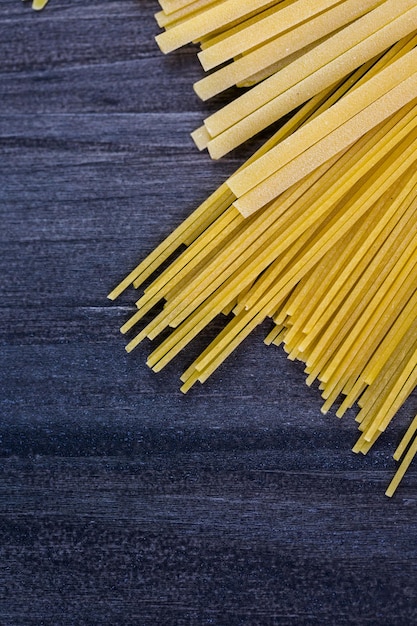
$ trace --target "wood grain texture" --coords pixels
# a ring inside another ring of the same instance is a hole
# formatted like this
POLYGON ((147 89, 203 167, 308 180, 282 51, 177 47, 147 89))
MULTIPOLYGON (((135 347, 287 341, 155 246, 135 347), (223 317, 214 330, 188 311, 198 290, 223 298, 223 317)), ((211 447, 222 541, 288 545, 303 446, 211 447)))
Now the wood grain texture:
MULTIPOLYGON (((318 390, 305 387, 301 365, 287 361, 282 351, 262 344, 268 324, 254 334, 208 382, 185 397, 180 394, 178 375, 209 338, 203 336, 160 375, 152 374, 144 365, 149 344, 127 356, 118 329, 132 309, 132 292, 113 305, 105 295, 126 273, 252 152, 259 139, 216 164, 196 151, 188 134, 217 103, 200 103, 190 87, 202 74, 191 48, 164 58, 154 45, 156 0, 80 1, 52 0, 41 14, 18 0, 0 0, 0 273, 1 413, 0 436, 0 626, 77 625, 332 625, 357 624, 407 626, 417 621, 417 468, 413 466, 392 502, 382 495, 396 467, 391 455, 416 405, 414 395, 395 423, 366 458, 350 453, 357 434, 351 415, 339 422, 333 415, 321 416, 318 390)), ((218 320, 208 332, 212 337, 221 324, 218 320)))

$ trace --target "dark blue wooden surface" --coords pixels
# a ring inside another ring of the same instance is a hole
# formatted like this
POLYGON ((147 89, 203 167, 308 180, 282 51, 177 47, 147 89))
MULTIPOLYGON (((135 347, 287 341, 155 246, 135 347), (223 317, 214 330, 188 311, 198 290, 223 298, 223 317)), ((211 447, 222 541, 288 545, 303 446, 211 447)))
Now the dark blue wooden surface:
POLYGON ((162 373, 155 376, 145 365, 149 344, 127 356, 118 329, 132 309, 133 292, 112 305, 105 295, 127 272, 253 151, 256 142, 216 164, 196 151, 188 134, 217 103, 199 103, 190 85, 202 75, 192 48, 164 57, 152 40, 157 31, 152 15, 159 8, 154 0, 80 1, 51 0, 45 12, 37 14, 19 0, 0 0, 0 278, 1 401, 0 446, 0 626, 77 625, 230 625, 377 624, 407 626, 417 622, 417 467, 412 468, 392 502, 382 494, 396 467, 391 454, 416 406, 415 396, 367 458, 351 454, 357 431, 351 415, 339 422, 333 414, 321 416, 318 390, 305 387, 301 365, 288 362, 280 349, 262 345, 268 324, 258 330, 206 384, 185 397, 180 394, 178 376, 208 338, 201 338, 162 373))

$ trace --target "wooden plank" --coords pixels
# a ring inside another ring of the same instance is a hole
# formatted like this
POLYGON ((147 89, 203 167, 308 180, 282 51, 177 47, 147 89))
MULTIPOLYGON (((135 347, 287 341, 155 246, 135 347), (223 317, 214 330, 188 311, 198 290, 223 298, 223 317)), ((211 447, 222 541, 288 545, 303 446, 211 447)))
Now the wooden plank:
MULTIPOLYGON (((412 467, 392 502, 382 495, 396 466, 391 457, 415 398, 367 458, 350 453, 357 434, 351 415, 340 422, 333 415, 321 416, 318 391, 305 387, 301 365, 287 361, 282 350, 262 345, 270 325, 260 327, 205 385, 198 387, 185 397, 180 393, 178 376, 210 338, 202 336, 158 376, 144 365, 149 343, 127 356, 118 328, 132 312, 132 290, 114 304, 105 299, 110 289, 260 144, 258 140, 217 164, 196 151, 188 134, 218 104, 202 105, 192 93, 192 83, 202 75, 192 48, 163 57, 152 39, 157 30, 152 15, 159 7, 153 0, 81 1, 50 0, 44 12, 32 12, 28 3, 0 0, 0 342, 2 356, 0 374, 0 623, 8 626, 105 624, 253 625, 386 623, 411 624, 416 620, 416 545, 417 469, 412 467)), ((208 331, 212 338, 224 322, 217 320, 208 331)))

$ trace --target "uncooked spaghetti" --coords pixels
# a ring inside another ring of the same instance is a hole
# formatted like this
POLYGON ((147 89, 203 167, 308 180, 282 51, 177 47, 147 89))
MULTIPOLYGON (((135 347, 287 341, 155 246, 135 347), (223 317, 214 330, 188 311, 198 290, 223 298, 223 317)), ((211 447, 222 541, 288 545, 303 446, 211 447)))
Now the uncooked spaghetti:
MULTIPOLYGON (((169 328, 171 332, 149 356, 148 365, 158 372, 218 315, 234 313, 230 322, 181 376, 183 392, 208 378, 259 323, 270 317, 274 325, 265 343, 284 346, 289 358, 305 362, 308 385, 317 380, 324 400, 323 413, 338 403, 337 414, 340 418, 351 406, 358 405, 357 422, 361 434, 353 451, 366 453, 386 429, 417 383, 417 70, 417 0, 334 1, 286 0, 279 2, 236 0, 162 0, 157 22, 167 30, 156 39, 165 53, 192 41, 200 43, 202 65, 215 71, 197 83, 196 90, 204 99, 243 81, 254 87, 206 120, 193 136, 200 149, 207 147, 212 155, 218 158, 293 109, 294 113, 273 137, 112 291, 111 300, 132 284, 138 289, 176 250, 186 247, 145 289, 131 318, 122 326, 122 332, 131 331, 156 304, 163 302, 165 307, 130 340, 126 349, 130 352, 145 338, 154 339, 169 328)), ((416 417, 394 456, 403 460, 386 494, 391 496, 416 452, 416 417)))

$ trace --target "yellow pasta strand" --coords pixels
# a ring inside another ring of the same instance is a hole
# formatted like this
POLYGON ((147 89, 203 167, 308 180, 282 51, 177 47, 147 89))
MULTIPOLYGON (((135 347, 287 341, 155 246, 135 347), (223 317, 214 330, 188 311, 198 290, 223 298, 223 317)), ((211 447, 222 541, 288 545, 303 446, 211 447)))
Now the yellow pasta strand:
POLYGON ((32 0, 32 9, 36 10, 37 11, 42 10, 46 5, 48 1, 49 0, 32 0))
POLYGON ((404 475, 409 466, 417 453, 417 438, 414 438, 414 440, 403 460, 395 475, 386 491, 386 495, 389 497, 392 497, 404 475))

